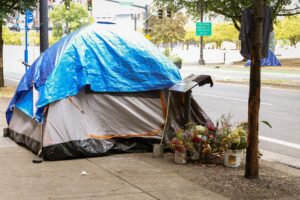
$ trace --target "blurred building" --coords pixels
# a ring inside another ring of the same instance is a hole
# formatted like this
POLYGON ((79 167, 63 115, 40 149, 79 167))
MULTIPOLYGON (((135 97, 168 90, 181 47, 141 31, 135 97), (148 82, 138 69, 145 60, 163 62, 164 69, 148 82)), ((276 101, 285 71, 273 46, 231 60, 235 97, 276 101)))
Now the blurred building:
POLYGON ((150 4, 152 2, 149 0, 119 0, 120 3, 112 2, 108 0, 94 0, 93 3, 93 7, 92 14, 96 22, 97 21, 112 21, 117 24, 120 28, 125 29, 136 29, 141 31, 143 30, 146 18, 145 17, 145 9, 141 8, 134 7, 134 5, 145 7, 145 6, 150 4))

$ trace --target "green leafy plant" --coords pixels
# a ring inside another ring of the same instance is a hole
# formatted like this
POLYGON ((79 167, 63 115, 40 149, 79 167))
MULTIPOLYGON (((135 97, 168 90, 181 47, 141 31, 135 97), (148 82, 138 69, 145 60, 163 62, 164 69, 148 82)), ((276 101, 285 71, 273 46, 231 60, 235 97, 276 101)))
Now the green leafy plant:
POLYGON ((169 48, 165 48, 165 51, 164 49, 163 54, 167 57, 169 57, 171 52, 169 48))
POLYGON ((176 134, 176 136, 172 139, 171 144, 171 148, 174 150, 179 150, 179 151, 185 148, 187 151, 192 152, 198 151, 201 147, 204 147, 210 150, 211 150, 215 147, 216 137, 215 130, 214 126, 205 127, 200 125, 197 125, 193 123, 188 123, 185 128, 185 130, 183 129, 177 129, 176 134))
POLYGON ((174 63, 178 62, 182 62, 183 61, 182 58, 181 58, 176 54, 171 54, 168 58, 174 63))
POLYGON ((178 151, 182 151, 186 150, 190 152, 196 151, 195 150, 194 145, 192 140, 193 136, 192 132, 189 130, 177 129, 176 134, 176 135, 171 141, 171 148, 174 150, 178 151))
POLYGON ((242 122, 238 123, 235 125, 231 123, 232 116, 231 114, 225 115, 223 114, 219 119, 217 122, 217 141, 219 141, 218 145, 220 151, 223 151, 224 149, 237 150, 243 149, 247 148, 247 122, 242 122))
MULTIPOLYGON (((232 115, 231 114, 225 115, 223 114, 217 122, 217 132, 216 136, 218 141, 222 142, 219 146, 224 150, 224 149, 237 150, 246 149, 247 147, 247 139, 248 123, 246 122, 241 122, 233 124, 231 121, 232 117, 232 115)), ((271 128, 272 128, 271 124, 267 121, 263 120, 259 122, 261 122, 271 128)))
POLYGON ((182 58, 181 58, 175 53, 171 53, 170 49, 168 48, 166 48, 163 52, 164 55, 179 68, 181 68, 182 60, 183 62, 182 58))
POLYGON ((7 45, 21 45, 22 43, 22 36, 23 36, 21 32, 19 32, 9 31, 7 27, 3 28, 3 33, 2 37, 3 35, 4 44, 7 45))
POLYGON ((225 149, 235 150, 239 150, 246 149, 247 147, 247 137, 246 130, 242 127, 241 126, 234 129, 234 130, 227 135, 226 135, 222 141, 225 149))

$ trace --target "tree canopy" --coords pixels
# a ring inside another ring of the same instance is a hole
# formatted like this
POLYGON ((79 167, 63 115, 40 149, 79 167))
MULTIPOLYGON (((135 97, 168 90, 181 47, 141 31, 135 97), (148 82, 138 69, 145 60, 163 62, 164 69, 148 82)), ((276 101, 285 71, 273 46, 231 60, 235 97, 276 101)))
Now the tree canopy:
POLYGON ((23 12, 27 9, 31 10, 32 9, 37 5, 38 0, 28 0, 24 1, 14 0, 1 0, 0 3, 0 48, 0 87, 4 87, 3 64, 3 31, 2 27, 5 23, 6 20, 8 16, 12 14, 16 11, 23 12))
POLYGON ((223 41, 234 42, 237 46, 239 42, 238 35, 239 34, 238 32, 234 27, 232 23, 216 23, 218 24, 213 24, 213 33, 211 36, 207 37, 204 38, 205 42, 205 43, 214 42, 216 43, 218 49, 219 48, 220 48, 222 44, 223 41))
POLYGON ((35 6, 36 7, 38 0, 28 0, 24 1, 12 0, 1 0, 0 3, 1 10, 0 11, 0 23, 2 23, 3 24, 8 17, 10 15, 16 11, 25 12, 26 9, 32 10, 35 6))
POLYGON ((50 14, 50 19, 53 25, 53 36, 57 38, 61 37, 65 34, 67 34, 76 30, 92 22, 92 18, 89 18, 88 12, 87 9, 80 4, 75 3, 71 3, 70 5, 70 9, 66 10, 65 6, 62 4, 54 7, 53 11, 50 14), (63 28, 65 29, 63 33, 63 28))
MULTIPOLYGON (((222 15, 231 20, 234 24, 235 28, 239 30, 242 10, 253 5, 253 0, 238 0, 240 1, 232 0, 175 0, 177 1, 171 0, 154 0, 158 8, 168 7, 169 8, 176 11, 182 9, 186 9, 187 13, 194 17, 197 20, 200 16, 199 6, 202 5, 205 11, 214 13, 222 15)), ((273 10, 273 20, 278 16, 286 16, 298 14, 300 13, 300 5, 299 1, 292 4, 292 0, 266 0, 266 3, 271 6, 272 6, 273 10)))
POLYGON ((293 16, 289 17, 286 17, 282 20, 277 23, 275 27, 276 39, 284 40, 288 40, 290 43, 290 45, 296 45, 300 40, 300 28, 299 30, 300 24, 300 16, 293 16))
POLYGON ((151 16, 149 20, 149 26, 151 30, 149 34, 153 43, 158 44, 164 43, 165 44, 171 44, 175 42, 182 41, 184 40, 185 35, 186 31, 185 31, 184 27, 187 21, 187 17, 183 14, 181 13, 177 13, 171 18, 165 17, 161 19, 155 16, 151 16))

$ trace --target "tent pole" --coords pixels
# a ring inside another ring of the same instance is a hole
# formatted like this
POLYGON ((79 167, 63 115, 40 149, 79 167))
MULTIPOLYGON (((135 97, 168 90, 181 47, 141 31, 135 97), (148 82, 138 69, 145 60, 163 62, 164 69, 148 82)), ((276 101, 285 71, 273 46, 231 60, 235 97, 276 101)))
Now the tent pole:
POLYGON ((169 117, 168 118, 169 114, 170 103, 171 95, 171 91, 169 91, 168 96, 167 106, 166 117, 163 131, 162 136, 160 143, 160 145, 162 145, 164 138, 166 130, 166 128, 168 123, 168 119, 169 117))
POLYGON ((41 130, 41 137, 40 148, 36 157, 36 158, 31 161, 34 163, 42 163, 43 160, 41 156, 43 144, 43 135, 44 137, 43 128, 43 124, 40 124, 41 130))

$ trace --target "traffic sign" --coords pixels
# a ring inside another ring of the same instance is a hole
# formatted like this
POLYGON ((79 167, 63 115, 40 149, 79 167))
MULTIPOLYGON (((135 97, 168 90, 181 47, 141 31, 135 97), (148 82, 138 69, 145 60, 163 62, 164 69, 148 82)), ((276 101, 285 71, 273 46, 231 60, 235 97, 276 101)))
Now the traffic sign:
POLYGON ((121 5, 125 6, 129 6, 133 5, 133 0, 120 0, 119 3, 121 5))
POLYGON ((32 12, 28 11, 26 11, 27 17, 27 23, 29 23, 33 22, 34 17, 32 12))
POLYGON ((212 35, 212 23, 210 22, 196 22, 196 36, 208 36, 212 35))

